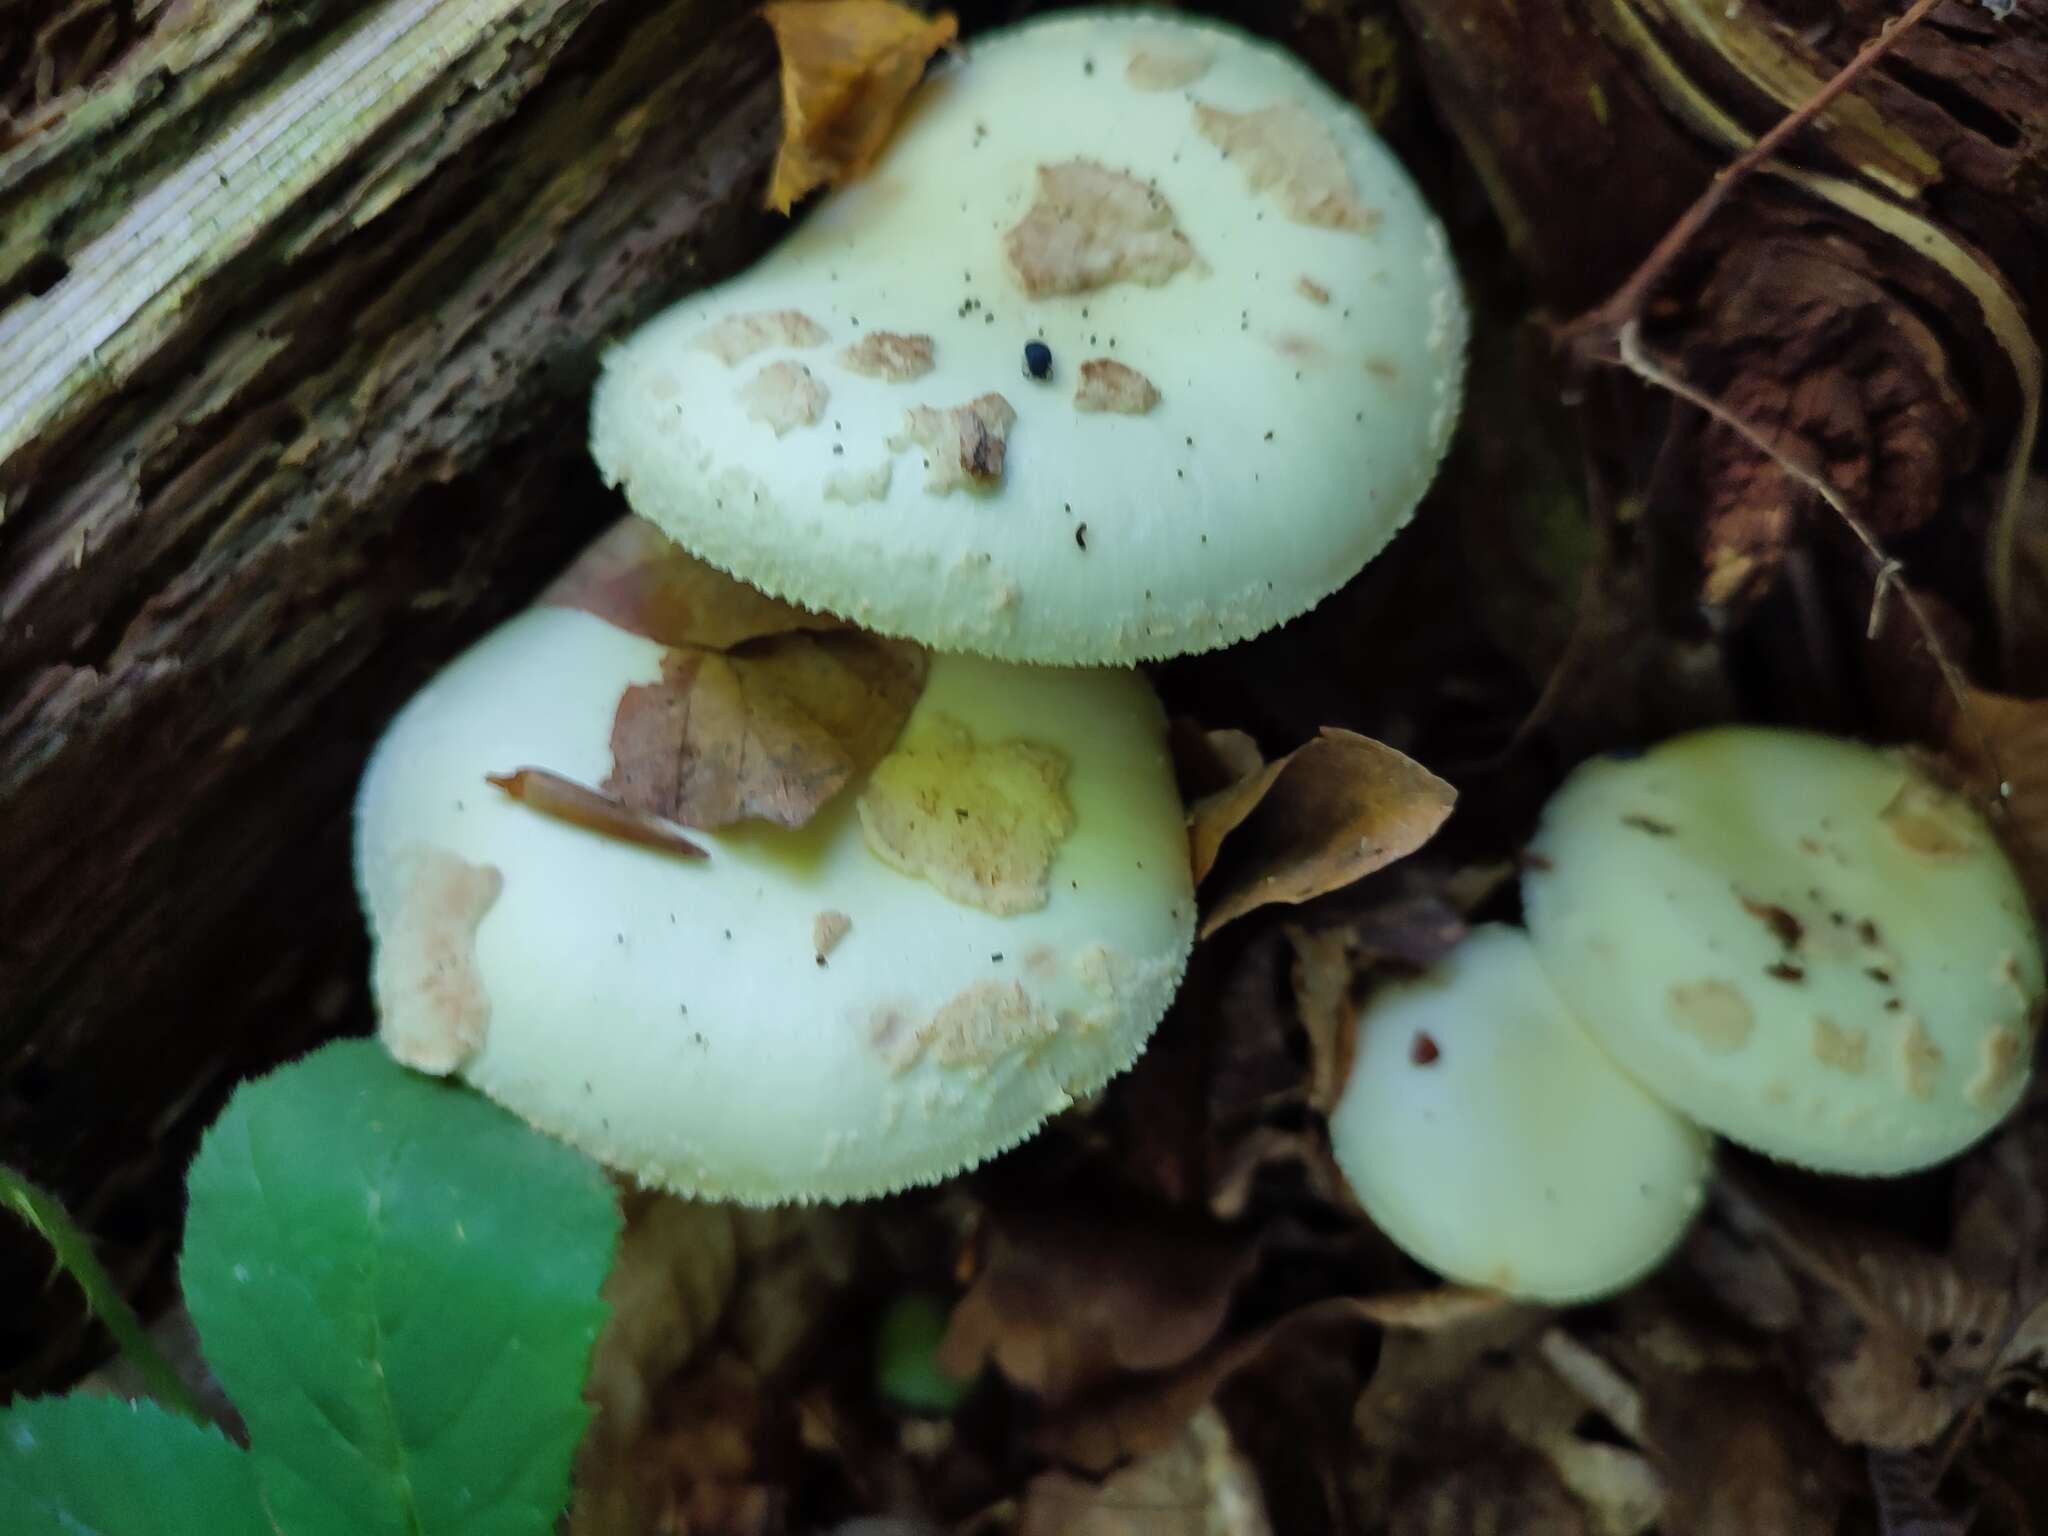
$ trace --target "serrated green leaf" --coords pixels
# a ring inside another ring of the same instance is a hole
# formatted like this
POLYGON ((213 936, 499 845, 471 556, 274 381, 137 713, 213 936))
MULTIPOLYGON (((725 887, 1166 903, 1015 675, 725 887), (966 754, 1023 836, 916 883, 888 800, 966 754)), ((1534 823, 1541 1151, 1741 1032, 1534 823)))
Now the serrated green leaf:
POLYGON ((250 1457, 218 1432, 195 1424, 149 1402, 129 1403, 113 1397, 77 1395, 18 1403, 0 1415, 0 1528, 9 1536, 275 1536, 260 1502, 250 1457))
POLYGON ((244 1415, 264 1496, 279 1526, 293 1536, 541 1536, 566 1504, 572 1458, 588 1417, 580 1391, 605 1311, 599 1295, 618 1235, 619 1215, 610 1187, 594 1162, 538 1134, 471 1091, 404 1071, 369 1041, 335 1044, 240 1090, 207 1136, 191 1172, 182 1283, 210 1363, 244 1415))

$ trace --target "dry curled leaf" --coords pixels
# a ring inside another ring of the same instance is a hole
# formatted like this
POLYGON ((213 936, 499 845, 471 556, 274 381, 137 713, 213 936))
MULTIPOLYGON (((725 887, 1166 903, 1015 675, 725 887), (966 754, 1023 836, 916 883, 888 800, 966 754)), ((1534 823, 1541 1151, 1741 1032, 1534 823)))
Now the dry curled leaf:
POLYGON ((1171 1446, 1138 1461, 1098 1485, 1059 1470, 1042 1474, 1029 1485, 1024 1504, 1021 1536, 1271 1536, 1272 1530, 1256 1471, 1233 1443, 1227 1424, 1212 1406, 1193 1415, 1171 1446))
POLYGON ((586 611, 614 626, 670 646, 694 645, 723 651, 747 641, 800 630, 836 630, 845 628, 843 621, 774 599, 693 557, 642 518, 621 518, 541 594, 540 604, 586 611))
POLYGON ((1236 1291, 1256 1263, 1257 1245, 1212 1223, 1151 1207, 1118 1208, 1104 1196, 1076 1208, 1007 1213, 998 1217, 984 1269, 956 1308, 939 1358, 946 1372, 966 1380, 991 1361, 1013 1383, 1052 1400, 1072 1397, 1128 1373, 1157 1371, 1181 1365, 1207 1346, 1219 1331, 1236 1291))
POLYGON ((769 597, 693 558, 645 521, 628 517, 606 532, 541 597, 544 605, 576 609, 668 647, 660 681, 626 688, 620 700, 612 731, 613 771, 596 791, 572 784, 542 767, 524 769, 500 786, 539 808, 612 835, 687 854, 696 850, 673 827, 711 829, 750 817, 800 827, 852 780, 885 756, 923 690, 927 656, 913 644, 883 639, 769 597))
POLYGON ((2000 832, 2037 912, 2048 913, 2048 700, 2026 699, 1970 687, 1966 693, 1967 709, 1951 712, 1948 746, 1986 793, 1995 793, 2001 780, 2005 787, 2000 832))
POLYGON ((1191 856, 1197 882, 1210 882, 1201 934, 1206 938, 1237 917, 1270 903, 1300 903, 1345 886, 1415 851, 1430 839, 1449 815, 1457 795, 1451 786, 1405 755, 1367 737, 1327 726, 1316 739, 1197 804, 1191 814, 1191 856))
POLYGON ((919 647, 853 631, 826 634, 795 633, 769 637, 727 654, 700 647, 676 647, 664 661, 661 681, 630 688, 621 700, 612 735, 615 770, 602 787, 630 807, 693 828, 714 828, 750 817, 800 827, 850 782, 885 756, 922 691, 927 658, 919 647))
POLYGON ((906 100, 933 55, 953 40, 959 28, 951 12, 929 17, 889 0, 779 0, 762 8, 780 49, 784 121, 782 141, 767 196, 768 207, 784 214, 813 187, 856 179, 868 169, 892 133, 906 100))

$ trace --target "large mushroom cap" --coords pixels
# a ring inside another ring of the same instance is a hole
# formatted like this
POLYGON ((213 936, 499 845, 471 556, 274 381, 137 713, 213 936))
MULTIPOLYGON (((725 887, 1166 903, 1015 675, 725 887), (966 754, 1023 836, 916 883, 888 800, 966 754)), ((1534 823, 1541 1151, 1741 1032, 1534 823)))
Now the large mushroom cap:
POLYGON ((376 986, 386 1042, 410 1064, 459 1073, 533 1123, 655 1187, 751 1203, 864 1197, 938 1179, 1001 1151, 1132 1063, 1170 1001, 1191 944, 1194 911, 1182 818, 1156 700, 1136 673, 1042 670, 939 655, 894 752, 801 830, 754 824, 692 834, 710 857, 691 861, 546 816, 486 784, 485 775, 534 764, 588 786, 610 772, 612 719, 623 689, 661 676, 663 647, 579 610, 542 606, 517 617, 451 665, 402 712, 373 758, 358 801, 357 868, 377 943, 376 986))
POLYGON ((1903 1173, 1953 1155, 1986 1132, 2017 1102, 2031 1066, 2034 1012, 2043 995, 2042 945, 2017 877, 1980 814, 1926 777, 1906 755, 1796 731, 1733 727, 1680 736, 1632 760, 1596 760, 1580 767, 1546 807, 1523 884, 1538 960, 1593 1034, 1656 1094, 1731 1140, 1813 1169, 1862 1174, 1903 1173))
POLYGON ((1466 315, 1441 228, 1366 121, 1287 54, 1217 25, 1141 11, 1065 14, 978 40, 967 60, 928 79, 875 173, 826 199, 784 243, 740 277, 679 303, 610 354, 595 398, 591 451, 635 507, 692 552, 770 593, 937 647, 1045 664, 1125 662, 1221 647, 1307 610, 1356 573, 1411 515, 1446 446, 1459 404, 1466 315), (1048 350, 1049 377, 1028 376, 1027 343, 1048 350))
POLYGON ((1620 1289, 1649 1270, 1676 1244, 1699 1206, 1711 1151, 1708 1138, 1625 1076, 1570 1015, 1534 961, 1526 935, 1511 927, 1476 928, 1425 976, 1380 989, 1359 1018, 1355 1058, 1330 1124, 1333 1154, 1368 1215, 1405 1251, 1447 1277, 1537 1301, 1575 1301, 1620 1289))

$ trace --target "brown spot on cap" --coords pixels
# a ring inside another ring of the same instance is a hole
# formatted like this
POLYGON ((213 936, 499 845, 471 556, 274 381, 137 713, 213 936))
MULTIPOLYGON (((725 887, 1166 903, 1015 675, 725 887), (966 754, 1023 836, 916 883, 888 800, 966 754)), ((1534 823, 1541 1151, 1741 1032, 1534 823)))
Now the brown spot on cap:
POLYGON ((1880 813, 1881 820, 1901 847, 1910 853, 1933 862, 1958 862, 1972 857, 1983 842, 1971 809, 1959 798, 1915 775, 1909 778, 1880 813))
POLYGON ((380 1037, 395 1060, 416 1070, 441 1076, 457 1070, 483 1045, 489 1020, 489 1000, 475 959, 475 940, 480 924, 503 890, 503 874, 493 866, 471 864, 445 849, 425 848, 404 854, 398 905, 389 922, 378 923, 375 971, 380 1037))
POLYGON ((1435 1064, 1441 1057, 1441 1049, 1432 1035, 1425 1031, 1418 1031, 1412 1038, 1409 1055, 1411 1063, 1418 1067, 1427 1067, 1435 1064))
POLYGON ((1860 1075, 1866 1070, 1868 1057, 1868 1038, 1866 1030, 1842 1027, 1827 1016, 1816 1014, 1812 1021, 1812 1053, 1820 1064, 1849 1075, 1860 1075))
POLYGON ((2006 1091, 2018 1076, 2023 1062, 2025 1042, 2021 1032, 2008 1026, 1998 1026, 1985 1035, 1981 1048, 1978 1069, 1965 1089, 1965 1096, 1973 1106, 1987 1111, 1996 1108, 2003 1099, 2006 1091))
POLYGON ((857 505, 878 501, 886 497, 893 477, 893 466, 887 459, 867 468, 835 471, 827 475, 823 487, 824 499, 851 505, 857 505))
POLYGON ((964 725, 948 715, 936 714, 919 723, 873 771, 857 802, 866 845, 885 864, 915 878, 922 878, 957 903, 999 915, 1038 910, 1048 902, 1051 864, 1075 821, 1064 790, 1067 759, 1051 748, 1020 740, 989 744, 976 743, 964 725))
POLYGON ((1207 48, 1169 44, 1156 44, 1133 48, 1126 65, 1125 78, 1133 88, 1144 91, 1163 91, 1185 88, 1206 73, 1213 59, 1213 53, 1207 48))
POLYGON ((767 364, 739 392, 750 418, 768 425, 778 438, 796 427, 814 425, 822 415, 829 393, 804 365, 787 359, 767 364))
POLYGON ((848 914, 835 910, 826 910, 816 914, 813 925, 813 945, 816 963, 822 966, 851 929, 852 921, 848 914))
POLYGON ((1083 158, 1038 167, 1036 197, 1027 213, 1003 238, 1007 266, 1026 294, 1034 297, 1091 291, 1122 280, 1156 287, 1194 262, 1194 251, 1163 194, 1135 177, 1083 158))
POLYGON ((1336 138, 1314 114, 1296 103, 1284 102, 1252 112, 1235 113, 1197 103, 1196 116, 1200 133, 1241 166, 1250 189, 1270 192, 1292 220, 1303 224, 1371 235, 1382 217, 1360 199, 1336 138))
POLYGON ((1321 343, 1312 337, 1296 332, 1281 332, 1271 336, 1271 344, 1282 357, 1292 362, 1307 364, 1319 363, 1326 357, 1326 350, 1321 343))
POLYGON ((1161 398, 1159 391, 1144 374, 1112 359, 1094 358, 1081 363, 1074 399, 1075 410, 1091 413, 1107 412, 1130 415, 1144 415, 1154 408, 1161 398))
POLYGON ((929 373, 934 365, 934 342, 929 335, 874 330, 840 353, 840 362, 855 373, 892 382, 907 382, 929 373))
POLYGON ((777 346, 808 348, 822 344, 829 334, 807 315, 795 310, 776 311, 729 315, 712 326, 695 340, 695 349, 712 352, 729 368, 760 351, 777 346))
POLYGON ((1327 306, 1331 300, 1331 294, 1329 289, 1304 274, 1297 277, 1295 286, 1297 291, 1311 302, 1321 306, 1327 306))
POLYGON ((1382 382, 1390 385, 1398 383, 1400 379, 1400 368, 1391 358, 1375 355, 1367 358, 1364 365, 1367 373, 1382 382))
POLYGON ((1001 394, 990 393, 953 408, 914 407, 907 414, 904 429, 887 442, 897 452, 916 445, 926 450, 928 470, 925 489, 937 495, 959 488, 991 487, 1002 480, 1006 463, 1007 435, 1016 420, 1016 411, 1001 394))
POLYGON ((1804 935, 1804 926, 1796 916, 1786 908, 1772 903, 1760 902, 1738 894, 1738 898, 1745 911, 1763 923, 1770 931, 1779 944, 1790 950, 1798 947, 1804 935))
POLYGON ((1672 824, 1643 814, 1631 813, 1622 816, 1620 821, 1623 825, 1656 837, 1670 837, 1675 835, 1676 829, 1672 824))
POLYGON ((1027 994, 1020 983, 985 981, 969 987, 945 1003, 919 1033, 920 1048, 929 1050, 941 1066, 987 1068, 1015 1050, 1030 1049, 1058 1033, 1058 1021, 1027 994))
POLYGON ((1899 1057, 1901 1073, 1906 1089, 1914 1098, 1924 1101, 1932 1099, 1944 1062, 1943 1054, 1918 1017, 1907 1015, 1899 1039, 1899 1057))
POLYGON ((1746 1044, 1754 1028, 1754 1012, 1736 987, 1717 979, 1672 986, 1668 998, 1673 1021, 1713 1054, 1726 1054, 1746 1044))

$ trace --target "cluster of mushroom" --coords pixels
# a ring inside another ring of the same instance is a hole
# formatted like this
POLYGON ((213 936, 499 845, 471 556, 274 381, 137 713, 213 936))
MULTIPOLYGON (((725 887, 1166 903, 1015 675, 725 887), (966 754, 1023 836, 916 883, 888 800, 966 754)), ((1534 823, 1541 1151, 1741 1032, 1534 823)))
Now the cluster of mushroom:
MULTIPOLYGON (((1355 574, 1410 516, 1446 446, 1459 398, 1466 319, 1441 228, 1365 121, 1286 54, 1213 24, 1140 12, 1068 13, 988 37, 923 83, 877 170, 825 201, 760 264, 660 315, 608 356, 593 408, 591 450, 605 477, 670 541, 771 599, 913 644, 921 686, 894 740, 803 825, 675 825, 615 801, 622 699, 675 673, 664 637, 586 604, 544 600, 456 660, 400 714, 374 756, 358 797, 357 875, 373 931, 382 1038, 410 1066, 460 1076, 531 1121, 655 1188, 741 1202, 860 1198, 942 1178, 1008 1147, 1133 1063, 1174 995, 1192 943, 1195 914, 1184 823, 1159 704, 1134 662, 1230 644, 1306 610, 1355 574)), ((650 535, 626 525, 564 579, 569 588, 601 587, 650 535)))
POLYGON ((1532 1299, 1570 1302, 1619 1289, 1649 1270, 1678 1242, 1700 1202, 1715 1134, 1770 1156, 1819 1171, 1856 1175, 1904 1174, 1955 1155, 1990 1130, 2021 1100, 2047 986, 2040 934, 2017 874, 1976 807, 1938 783, 1908 754, 1791 730, 1728 726, 1675 738, 1642 755, 1583 764, 1548 803, 1526 857, 1523 893, 1527 932, 1495 924, 1474 930, 1432 973, 1377 993, 1360 1017, 1354 1066, 1331 1121, 1333 1151, 1364 1207, 1394 1240, 1442 1274, 1532 1299))

